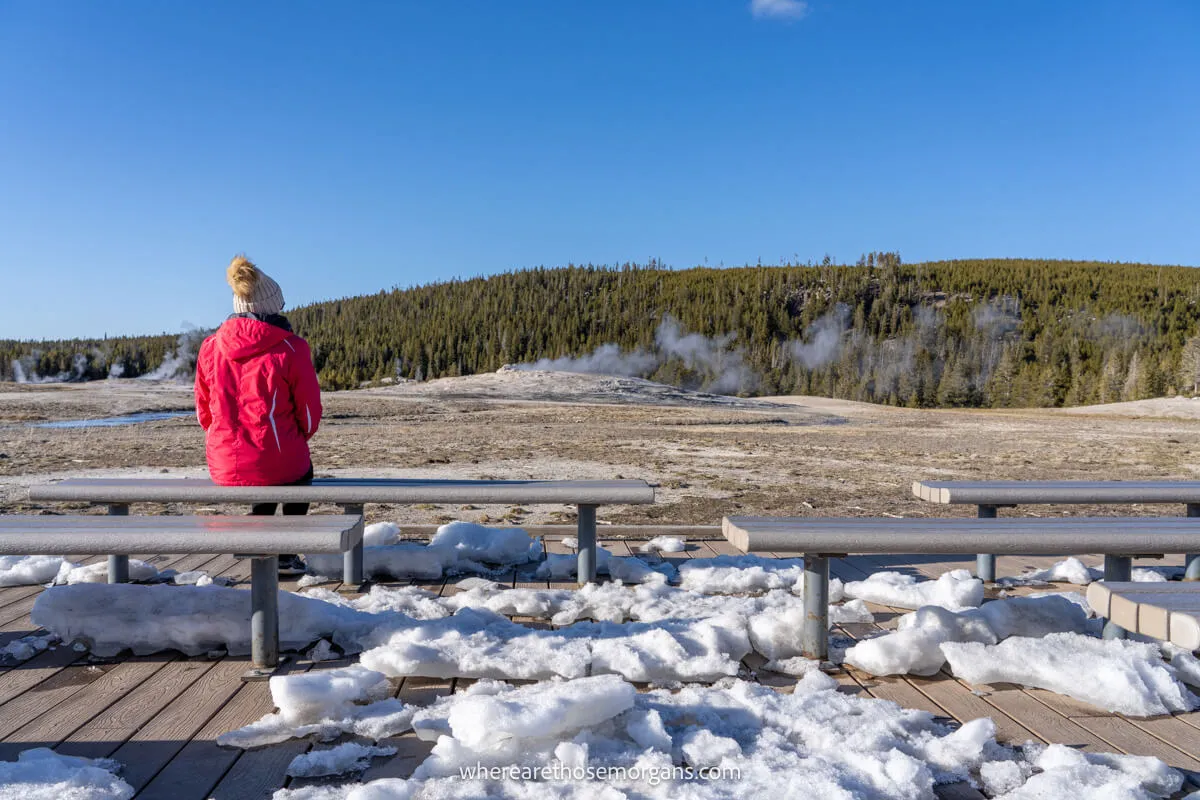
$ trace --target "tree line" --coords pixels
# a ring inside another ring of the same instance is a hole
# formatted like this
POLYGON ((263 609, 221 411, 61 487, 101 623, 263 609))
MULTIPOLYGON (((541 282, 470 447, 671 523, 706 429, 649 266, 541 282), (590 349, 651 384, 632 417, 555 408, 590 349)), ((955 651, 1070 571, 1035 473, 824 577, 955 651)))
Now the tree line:
MULTIPOLYGON (((869 253, 853 265, 822 264, 670 270, 660 264, 539 268, 318 303, 289 312, 295 330, 309 340, 323 387, 340 390, 387 379, 423 380, 491 371, 508 364, 633 374, 685 387, 745 394, 810 394, 917 407, 1007 407, 1075 405, 1196 392, 1200 387, 1199 271, 1186 267, 1005 259, 904 263, 896 253, 869 253)), ((125 378, 149 373, 184 349, 173 335, 94 342, 0 342, 0 378, 13 379, 13 362, 36 364, 36 374, 100 378, 116 368, 125 378)))

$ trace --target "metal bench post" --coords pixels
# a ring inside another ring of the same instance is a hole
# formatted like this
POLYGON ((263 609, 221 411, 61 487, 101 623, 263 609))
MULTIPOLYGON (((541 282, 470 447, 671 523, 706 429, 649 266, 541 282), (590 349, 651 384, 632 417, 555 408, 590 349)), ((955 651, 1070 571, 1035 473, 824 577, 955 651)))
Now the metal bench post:
MULTIPOLYGON (((1200 553, 1190 553, 1185 556, 1186 562, 1184 581, 1195 581, 1200 580, 1200 553)), ((1190 518, 1200 517, 1200 504, 1190 503, 1187 506, 1186 516, 1190 518)))
POLYGON ((252 609, 251 620, 251 648, 252 664, 255 670, 270 671, 278 665, 279 658, 278 601, 278 555, 254 556, 251 561, 252 571, 251 600, 252 609))
MULTIPOLYGON (((977 577, 987 583, 994 583, 996 579, 996 556, 991 554, 977 554, 977 577)), ((977 517, 983 519, 997 518, 997 507, 993 505, 979 505, 977 509, 977 517)))
POLYGON ((803 600, 805 616, 801 632, 801 649, 803 657, 824 661, 828 659, 829 599, 829 559, 821 555, 804 554, 804 573, 803 600))
POLYGON ((597 555, 596 528, 596 505, 582 505, 578 505, 578 528, 577 533, 578 545, 577 568, 577 579, 580 586, 596 581, 597 555))
MULTIPOLYGON (((343 583, 352 589, 357 589, 365 580, 363 543, 361 537, 353 548, 343 553, 343 583)), ((360 504, 349 504, 341 506, 343 514, 353 516, 363 516, 364 506, 360 504)))
MULTIPOLYGON (((1125 556, 1104 555, 1104 582, 1127 582, 1131 581, 1132 565, 1132 558, 1125 556)), ((1102 634, 1104 639, 1121 639, 1126 638, 1126 630, 1110 621, 1106 621, 1102 634)))
MULTIPOLYGON (((108 555, 108 584, 125 583, 129 582, 129 564, 127 555, 108 555)), ((107 511, 109 516, 128 516, 129 508, 126 504, 109 504, 107 511)))

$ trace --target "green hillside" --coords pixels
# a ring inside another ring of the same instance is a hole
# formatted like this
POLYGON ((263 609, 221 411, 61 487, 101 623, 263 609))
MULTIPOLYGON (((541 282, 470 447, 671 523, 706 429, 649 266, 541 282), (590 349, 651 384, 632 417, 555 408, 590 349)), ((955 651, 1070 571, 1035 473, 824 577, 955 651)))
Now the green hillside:
MULTIPOLYGON (((832 265, 671 270, 656 265, 536 269, 319 303, 289 312, 297 332, 310 340, 323 386, 342 389, 389 377, 425 379, 492 371, 504 365, 574 357, 571 368, 617 371, 690 387, 745 394, 804 393, 895 404, 930 406, 1050 406, 1106 402, 1193 391, 1200 380, 1200 339, 1196 338, 1200 271, 1185 267, 1000 259, 904 264, 892 253, 865 256, 856 266, 832 265)), ((127 377, 151 370, 177 345, 172 336, 110 342, 0 343, 0 377, 12 378, 11 360, 23 358, 42 375, 70 372, 84 358, 86 377, 102 377, 116 356, 127 377)))

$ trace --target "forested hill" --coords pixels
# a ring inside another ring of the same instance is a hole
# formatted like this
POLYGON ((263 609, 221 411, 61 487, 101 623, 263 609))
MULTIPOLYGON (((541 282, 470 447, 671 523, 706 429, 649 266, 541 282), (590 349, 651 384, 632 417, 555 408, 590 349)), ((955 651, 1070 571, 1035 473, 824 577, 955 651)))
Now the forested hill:
MULTIPOLYGON (((323 385, 334 389, 395 377, 422 379, 486 372, 511 364, 635 375, 675 384, 743 394, 815 394, 887 403, 928 406, 1012 406, 1084 404, 1194 391, 1200 378, 1198 324, 1200 271, 1193 268, 1061 261, 983 260, 904 264, 892 253, 865 256, 856 266, 833 265, 672 270, 639 266, 536 269, 320 303, 289 312, 296 331, 310 340, 323 385)), ((0 377, 12 378, 10 361, 22 358, 41 375, 69 372, 90 357, 82 376, 103 376, 104 342, 42 344, 0 342, 0 377), (40 349, 41 361, 30 361, 33 349, 40 349)), ((125 376, 154 369, 165 353, 181 360, 173 339, 121 340, 125 376)))

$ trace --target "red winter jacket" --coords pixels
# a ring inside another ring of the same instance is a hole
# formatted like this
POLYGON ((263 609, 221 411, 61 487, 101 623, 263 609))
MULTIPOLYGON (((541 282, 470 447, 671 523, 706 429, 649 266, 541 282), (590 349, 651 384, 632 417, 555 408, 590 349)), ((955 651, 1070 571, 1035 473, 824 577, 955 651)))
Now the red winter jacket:
POLYGON ((197 361, 195 391, 198 421, 206 433, 206 455, 212 480, 219 485, 265 486, 287 484, 303 478, 312 464, 307 442, 317 431, 322 415, 320 391, 308 344, 303 339, 283 329, 253 318, 236 317, 228 319, 202 344, 197 361))

